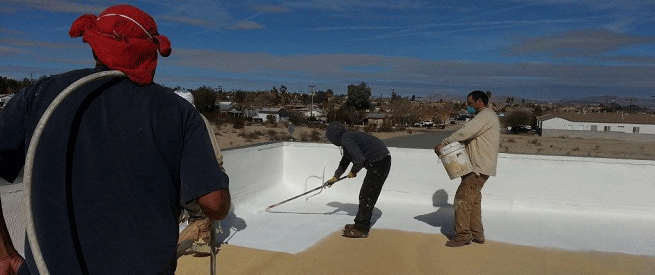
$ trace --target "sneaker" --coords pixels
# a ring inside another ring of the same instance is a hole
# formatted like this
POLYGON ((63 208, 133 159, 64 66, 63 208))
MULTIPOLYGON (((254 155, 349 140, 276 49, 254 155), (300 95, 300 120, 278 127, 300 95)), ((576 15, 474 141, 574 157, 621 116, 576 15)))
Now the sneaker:
POLYGON ((461 247, 470 244, 472 240, 471 239, 467 240, 460 240, 455 239, 451 240, 448 240, 445 245, 449 247, 461 247))
POLYGON ((473 238, 471 241, 475 243, 482 244, 486 243, 485 242, 485 239, 483 238, 481 239, 477 238, 473 238))

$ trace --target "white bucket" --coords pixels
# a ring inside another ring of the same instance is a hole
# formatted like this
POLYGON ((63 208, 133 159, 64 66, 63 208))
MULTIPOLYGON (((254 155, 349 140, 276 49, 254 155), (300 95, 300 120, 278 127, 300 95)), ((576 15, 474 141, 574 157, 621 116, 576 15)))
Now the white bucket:
POLYGON ((473 172, 473 168, 468 155, 465 149, 465 146, 459 142, 453 142, 441 148, 440 151, 441 155, 440 158, 451 180, 460 177, 469 173, 473 172))

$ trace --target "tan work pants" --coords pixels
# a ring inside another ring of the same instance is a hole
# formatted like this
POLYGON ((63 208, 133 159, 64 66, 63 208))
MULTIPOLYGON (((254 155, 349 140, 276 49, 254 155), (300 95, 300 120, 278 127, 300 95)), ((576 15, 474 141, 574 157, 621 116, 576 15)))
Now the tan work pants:
POLYGON ((489 176, 485 175, 477 175, 474 173, 470 173, 462 177, 462 180, 458 188, 454 199, 455 221, 454 223, 456 235, 456 240, 469 240, 472 238, 483 241, 485 240, 481 214, 481 189, 489 176))

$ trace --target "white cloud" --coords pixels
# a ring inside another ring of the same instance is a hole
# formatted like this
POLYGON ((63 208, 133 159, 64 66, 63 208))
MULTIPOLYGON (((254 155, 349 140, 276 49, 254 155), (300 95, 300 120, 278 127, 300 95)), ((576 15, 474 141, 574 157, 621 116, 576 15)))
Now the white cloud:
POLYGON ((622 34, 604 30, 584 29, 586 30, 576 30, 545 37, 525 39, 518 44, 509 48, 509 53, 519 55, 537 53, 546 53, 556 57, 585 57, 594 56, 616 50, 622 47, 651 43, 655 43, 655 37, 645 37, 633 35, 622 34))
POLYGON ((238 22, 237 22, 228 27, 230 29, 238 29, 253 30, 264 29, 264 26, 263 26, 256 22, 252 21, 240 21, 238 22))
POLYGON ((267 4, 263 4, 261 5, 257 5, 252 9, 258 12, 261 12, 274 14, 285 13, 290 11, 289 9, 278 5, 267 4))
POLYGON ((5 3, 17 4, 25 8, 39 10, 56 12, 71 13, 79 14, 90 13, 96 13, 100 12, 106 8, 108 4, 99 4, 92 2, 84 3, 80 3, 75 1, 57 0, 50 0, 46 1, 38 0, 4 0, 5 3))
POLYGON ((11 47, 8 47, 0 45, 0 55, 6 55, 25 54, 30 52, 28 51, 23 49, 11 47))
POLYGON ((240 83, 248 89, 269 88, 273 85, 283 85, 302 88, 311 82, 339 91, 343 90, 349 84, 365 82, 378 91, 387 91, 393 87, 406 89, 417 95, 430 93, 439 90, 453 90, 466 91, 477 89, 500 91, 507 93, 535 93, 539 96, 544 97, 549 95, 537 93, 544 87, 555 86, 562 90, 597 91, 604 89, 627 90, 651 89, 655 84, 655 71, 649 66, 632 65, 616 66, 602 66, 571 64, 525 63, 476 62, 461 60, 446 60, 436 61, 412 58, 348 54, 289 55, 284 56, 261 53, 243 53, 188 49, 178 49, 175 56, 166 61, 167 66, 178 66, 188 68, 175 71, 198 71, 215 76, 215 83, 240 83))

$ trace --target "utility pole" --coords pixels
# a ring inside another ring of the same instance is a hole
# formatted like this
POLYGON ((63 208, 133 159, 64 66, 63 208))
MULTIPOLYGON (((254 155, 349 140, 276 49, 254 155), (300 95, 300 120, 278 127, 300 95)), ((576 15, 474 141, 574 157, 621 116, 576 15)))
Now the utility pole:
POLYGON ((312 95, 310 111, 310 117, 313 117, 313 112, 314 96, 314 87, 315 87, 317 86, 313 84, 308 86, 311 88, 311 95, 312 95))

